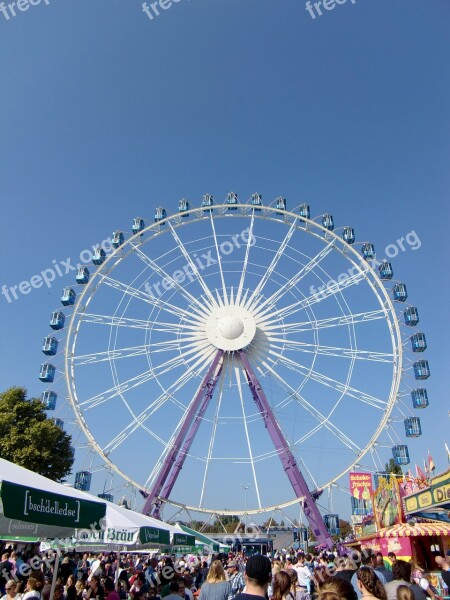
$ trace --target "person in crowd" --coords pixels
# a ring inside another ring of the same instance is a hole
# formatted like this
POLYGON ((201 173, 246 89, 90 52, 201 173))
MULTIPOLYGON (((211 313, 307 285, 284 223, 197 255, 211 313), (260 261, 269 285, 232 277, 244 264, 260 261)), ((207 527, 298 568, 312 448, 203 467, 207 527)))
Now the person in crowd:
POLYGON ((442 580, 449 590, 450 590, 450 565, 448 564, 446 559, 438 555, 435 559, 436 564, 441 571, 442 580))
MULTIPOLYGON (((272 600, 295 600, 295 596, 292 595, 291 590, 291 578, 290 574, 286 571, 281 570, 274 575, 272 582, 272 593, 271 597, 269 596, 272 600)), ((296 573, 292 568, 291 573, 296 573)))
POLYGON ((119 595, 115 589, 114 581, 111 578, 107 577, 104 584, 105 596, 105 600, 120 600, 120 599, 119 595))
POLYGON ((80 578, 76 583, 75 585, 76 591, 77 600, 83 600, 84 583, 80 578))
POLYGON ((0 565, 0 595, 3 596, 6 592, 5 588, 7 581, 11 579, 14 571, 14 567, 13 563, 9 559, 11 555, 7 552, 2 554, 0 565))
POLYGON ((17 592, 17 582, 13 579, 11 579, 6 582, 5 588, 6 592, 4 596, 2 596, 1 600, 19 600, 20 596, 17 592))
POLYGON ((244 576, 246 584, 245 592, 238 594, 235 598, 235 600, 259 600, 260 596, 266 598, 268 586, 271 578, 271 571, 272 567, 271 562, 266 556, 260 555, 253 555, 247 560, 245 568, 245 576, 244 576))
POLYGON ((404 585, 400 585, 397 587, 396 596, 396 600, 414 600, 414 594, 411 588, 411 587, 404 585))
POLYGON ((390 568, 392 571, 392 566, 396 560, 396 556, 395 553, 391 552, 389 552, 387 556, 389 564, 390 564, 390 568))
POLYGON ((339 578, 344 579, 350 583, 352 578, 356 571, 355 564, 352 559, 347 556, 338 558, 336 561, 337 565, 334 574, 334 576, 339 578))
POLYGON ((298 588, 305 592, 310 592, 311 586, 311 572, 305 563, 305 554, 299 554, 297 559, 297 563, 294 567, 294 569, 297 573, 298 577, 298 588))
POLYGON ((300 588, 298 582, 298 575, 296 569, 290 569, 285 572, 290 576, 291 583, 290 590, 290 595, 293 600, 309 600, 308 593, 304 588, 300 588))
POLYGON ((386 582, 392 581, 392 572, 387 569, 384 564, 383 556, 381 552, 377 553, 373 553, 371 556, 371 566, 377 573, 381 573, 383 575, 386 582))
POLYGON ((30 600, 35 598, 41 600, 41 592, 44 587, 45 581, 43 574, 39 571, 33 571, 31 575, 28 578, 25 589, 25 592, 22 597, 22 600, 30 600))
POLYGON ((88 585, 89 587, 86 595, 85 596, 85 600, 104 600, 104 590, 101 584, 99 575, 92 575, 88 581, 88 585))
POLYGON ((413 593, 416 600, 426 600, 427 597, 424 591, 418 586, 411 583, 411 573, 412 567, 411 563, 401 560, 396 560, 393 564, 392 572, 393 578, 385 587, 388 598, 388 600, 396 600, 397 588, 401 585, 405 585, 412 588, 413 593))
POLYGON ((229 578, 231 582, 231 588, 232 598, 233 598, 244 590, 245 584, 244 576, 240 571, 238 567, 238 563, 234 560, 230 560, 227 565, 227 571, 229 578))
POLYGON ((365 598, 383 600, 387 600, 387 595, 384 586, 375 570, 367 566, 360 568, 357 572, 357 584, 362 596, 360 597, 365 598))
POLYGON ((166 596, 165 595, 165 600, 180 600, 179 588, 179 584, 178 581, 172 581, 169 585, 169 589, 170 593, 166 596))
POLYGON ((178 580, 179 590, 179 594, 182 599, 183 600, 194 600, 193 594, 192 593, 186 586, 185 579, 181 576, 178 580))
POLYGON ((200 595, 201 600, 231 600, 232 588, 231 581, 227 581, 225 571, 221 561, 219 560, 214 560, 211 565, 205 583, 201 586, 200 595))
MULTIPOLYGON (((371 566, 373 553, 371 549, 364 549, 361 553, 361 568, 364 567, 372 568, 371 566)), ((362 593, 359 586, 357 577, 358 571, 352 576, 351 582, 357 594, 359 600, 362 598, 362 593)), ((380 581, 384 586, 386 584, 386 580, 383 574, 377 571, 373 571, 380 581)))
POLYGON ((357 600, 357 595, 352 585, 348 579, 331 576, 324 574, 323 580, 317 580, 317 600, 357 600))
POLYGON ((57 583, 55 587, 54 594, 54 600, 62 600, 65 598, 64 593, 64 587, 63 583, 57 583))

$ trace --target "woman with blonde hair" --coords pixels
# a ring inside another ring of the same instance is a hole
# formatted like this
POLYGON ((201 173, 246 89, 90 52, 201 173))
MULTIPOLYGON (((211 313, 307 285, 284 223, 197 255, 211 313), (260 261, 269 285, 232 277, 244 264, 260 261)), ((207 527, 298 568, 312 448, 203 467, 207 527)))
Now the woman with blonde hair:
POLYGON ((24 595, 22 596, 22 600, 29 600, 33 598, 38 598, 36 599, 41 600, 41 594, 43 587, 44 589, 45 582, 43 573, 39 571, 33 571, 29 577, 27 582, 24 595))
POLYGON ((415 598, 414 594, 410 586, 405 585, 401 585, 397 587, 396 596, 397 600, 414 600, 415 598))
POLYGON ((227 581, 225 571, 221 561, 216 559, 211 565, 205 582, 202 586, 200 592, 200 600, 231 600, 232 594, 232 586, 231 581, 227 581))

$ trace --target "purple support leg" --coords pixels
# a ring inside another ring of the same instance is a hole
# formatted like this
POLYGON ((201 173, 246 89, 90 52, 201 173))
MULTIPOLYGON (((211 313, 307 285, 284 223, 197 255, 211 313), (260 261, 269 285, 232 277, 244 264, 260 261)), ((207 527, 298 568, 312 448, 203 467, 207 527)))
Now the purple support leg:
MULTIPOLYGON (((202 408, 207 397, 206 405, 203 410, 205 410, 217 382, 219 373, 214 376, 217 367, 223 356, 223 350, 218 350, 216 355, 209 368, 196 395, 190 405, 183 423, 177 434, 176 438, 165 459, 157 477, 149 492, 146 502, 142 511, 145 515, 150 513, 156 518, 160 518, 160 510, 161 502, 159 498, 164 485, 181 450, 181 445, 191 427, 197 413, 202 408)), ((171 490, 175 482, 184 460, 178 462, 175 474, 172 478, 171 490)), ((193 435, 190 443, 192 443, 193 435)))
POLYGON ((265 425, 272 440, 282 463, 284 469, 297 497, 304 497, 303 507, 306 517, 319 544, 325 544, 330 548, 335 545, 325 525, 305 480, 297 464, 294 456, 277 421, 264 392, 251 366, 247 356, 243 350, 239 350, 239 354, 245 369, 248 384, 250 388, 253 398, 259 409, 264 420, 265 425))

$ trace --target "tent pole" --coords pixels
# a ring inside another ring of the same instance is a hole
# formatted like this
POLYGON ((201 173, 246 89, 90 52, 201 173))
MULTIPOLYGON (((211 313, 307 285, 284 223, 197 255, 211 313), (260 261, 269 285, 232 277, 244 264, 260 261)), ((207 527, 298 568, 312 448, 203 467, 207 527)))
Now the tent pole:
POLYGON ((115 588, 118 593, 119 589, 118 591, 118 585, 120 566, 120 558, 121 554, 119 550, 117 553, 117 562, 115 574, 115 588))
POLYGON ((61 555, 61 551, 59 547, 57 547, 54 565, 53 575, 51 588, 50 593, 50 599, 48 600, 53 600, 58 575, 58 571, 59 563, 61 555))

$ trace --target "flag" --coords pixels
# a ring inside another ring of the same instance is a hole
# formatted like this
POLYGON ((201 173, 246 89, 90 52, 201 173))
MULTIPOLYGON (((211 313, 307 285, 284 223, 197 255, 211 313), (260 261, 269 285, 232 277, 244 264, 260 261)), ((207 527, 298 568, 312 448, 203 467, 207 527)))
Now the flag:
POLYGON ((416 470, 416 477, 418 481, 425 483, 427 482, 427 478, 425 474, 421 469, 421 468, 416 465, 415 464, 416 470))
POLYGON ((450 463, 450 451, 448 446, 446 442, 445 444, 445 447, 447 455, 448 462, 450 463))
POLYGON ((432 457, 428 449, 428 460, 430 475, 431 473, 431 472, 435 470, 435 465, 432 457))

